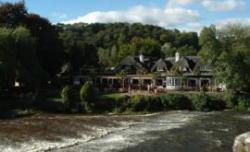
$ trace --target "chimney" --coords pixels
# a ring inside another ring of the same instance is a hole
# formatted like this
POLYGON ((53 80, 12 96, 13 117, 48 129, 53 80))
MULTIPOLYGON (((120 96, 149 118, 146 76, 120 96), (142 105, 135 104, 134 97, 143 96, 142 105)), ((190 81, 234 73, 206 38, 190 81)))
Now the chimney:
POLYGON ((177 52, 175 54, 175 62, 178 62, 180 59, 180 54, 181 53, 177 52))
POLYGON ((140 56, 139 54, 139 59, 141 63, 144 63, 144 57, 142 53, 140 56))

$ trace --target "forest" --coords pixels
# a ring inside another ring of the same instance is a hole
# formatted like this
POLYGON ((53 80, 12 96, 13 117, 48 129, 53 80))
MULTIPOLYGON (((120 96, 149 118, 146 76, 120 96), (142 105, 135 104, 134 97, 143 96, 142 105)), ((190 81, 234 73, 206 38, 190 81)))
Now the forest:
POLYGON ((79 72, 82 69, 93 68, 101 70, 115 66, 118 63, 125 57, 129 55, 137 55, 141 54, 152 57, 163 58, 173 56, 176 51, 179 51, 181 55, 200 55, 206 60, 210 60, 214 73, 219 80, 228 84, 228 89, 238 93, 249 94, 250 86, 250 31, 248 26, 238 25, 230 25, 219 30, 214 26, 204 27, 200 34, 193 32, 182 32, 177 29, 166 29, 161 27, 150 25, 146 25, 139 23, 130 24, 128 23, 115 23, 103 24, 99 23, 91 24, 81 23, 70 25, 59 24, 55 25, 51 24, 49 20, 39 15, 28 12, 23 2, 17 3, 4 3, 0 5, 0 88, 7 88, 13 86, 15 80, 19 79, 26 83, 39 88, 43 82, 47 82, 56 77, 64 64, 69 63, 72 67, 72 74, 79 72))

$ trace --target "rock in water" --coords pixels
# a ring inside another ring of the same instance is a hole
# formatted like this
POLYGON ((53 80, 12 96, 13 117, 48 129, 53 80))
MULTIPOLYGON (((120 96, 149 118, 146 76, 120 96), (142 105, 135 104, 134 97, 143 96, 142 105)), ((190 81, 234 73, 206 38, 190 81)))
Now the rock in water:
POLYGON ((249 133, 245 133, 236 137, 233 148, 233 152, 250 152, 250 131, 249 133))

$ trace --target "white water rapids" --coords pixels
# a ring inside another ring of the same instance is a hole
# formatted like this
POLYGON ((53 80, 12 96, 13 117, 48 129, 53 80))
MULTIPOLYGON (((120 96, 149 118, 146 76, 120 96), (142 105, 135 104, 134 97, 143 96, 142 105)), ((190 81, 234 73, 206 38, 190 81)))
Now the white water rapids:
MULTIPOLYGON (((33 138, 23 141, 9 141, 6 138, 4 143, 0 143, 1 152, 29 152, 52 151, 79 151, 90 152, 99 151, 104 152, 113 150, 117 150, 121 149, 125 147, 133 146, 146 140, 152 139, 158 137, 148 136, 140 136, 147 132, 154 131, 162 131, 174 128, 178 128, 184 125, 192 119, 196 115, 191 113, 179 112, 168 112, 170 113, 144 115, 126 116, 124 117, 131 117, 131 120, 127 118, 123 121, 122 118, 123 116, 119 116, 109 117, 109 121, 115 124, 114 126, 108 124, 103 126, 99 124, 103 120, 101 118, 94 121, 99 121, 97 126, 94 124, 91 125, 87 124, 72 123, 72 125, 78 125, 76 129, 77 129, 77 137, 61 137, 60 140, 55 140, 51 141, 45 140, 41 140, 33 138), (88 128, 87 132, 84 130, 80 129, 79 124, 84 128, 88 128), (117 121, 114 117, 122 117, 121 120, 117 121), (137 118, 134 121, 133 117, 137 118)), ((62 118, 57 116, 58 117, 54 117, 46 118, 53 120, 53 119, 57 120, 62 118)), ((74 116, 78 118, 76 119, 81 119, 81 116, 74 116)), ((58 126, 65 125, 64 122, 58 126)), ((67 128, 63 130, 67 133, 67 128)), ((53 132, 48 132, 48 134, 53 134, 53 132)), ((69 125, 66 127, 75 127, 69 125)), ((27 122, 19 122, 22 123, 29 123, 27 122)), ((83 118, 86 116, 82 116, 83 118)), ((92 116, 95 117, 99 116, 92 116)), ((90 119, 92 118, 88 117, 90 119)))
POLYGON ((231 152, 235 136, 250 130, 250 114, 244 114, 232 111, 207 113, 183 111, 172 111, 168 112, 146 115, 96 116, 52 115, 41 115, 15 120, 0 120, 0 152, 41 152, 45 151, 54 152, 132 152, 136 151, 151 152, 225 152, 231 152))

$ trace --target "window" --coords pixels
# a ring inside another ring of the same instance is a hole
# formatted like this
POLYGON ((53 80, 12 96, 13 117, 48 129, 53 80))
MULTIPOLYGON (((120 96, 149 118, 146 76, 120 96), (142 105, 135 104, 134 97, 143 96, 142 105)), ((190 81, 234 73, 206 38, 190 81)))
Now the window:
POLYGON ((159 72, 163 72, 164 71, 163 67, 157 67, 157 71, 159 72))
POLYGON ((167 78, 167 85, 170 86, 180 86, 181 84, 181 79, 179 78, 167 78))

